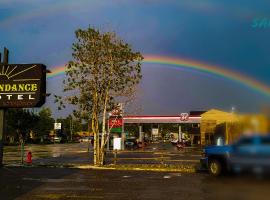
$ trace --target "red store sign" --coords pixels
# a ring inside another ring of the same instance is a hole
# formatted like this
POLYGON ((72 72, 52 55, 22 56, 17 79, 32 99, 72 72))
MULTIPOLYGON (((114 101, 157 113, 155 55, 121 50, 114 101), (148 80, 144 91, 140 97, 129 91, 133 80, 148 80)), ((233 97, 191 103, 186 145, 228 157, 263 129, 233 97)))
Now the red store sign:
POLYGON ((123 127, 122 126, 123 122, 122 118, 112 118, 110 119, 109 120, 109 128, 123 127))

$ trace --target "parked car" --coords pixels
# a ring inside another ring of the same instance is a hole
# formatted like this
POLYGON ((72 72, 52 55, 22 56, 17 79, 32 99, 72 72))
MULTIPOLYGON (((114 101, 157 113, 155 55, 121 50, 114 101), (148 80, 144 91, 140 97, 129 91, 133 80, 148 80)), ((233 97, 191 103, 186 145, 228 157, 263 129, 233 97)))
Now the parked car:
POLYGON ((209 146, 203 149, 203 156, 200 160, 202 168, 208 169, 210 173, 215 176, 218 176, 225 172, 233 172, 238 173, 244 171, 251 171, 257 173, 268 173, 270 170, 270 135, 265 136, 257 135, 253 135, 251 136, 244 136, 242 137, 232 145, 218 146, 209 146))
POLYGON ((89 142, 94 139, 93 138, 92 136, 87 136, 85 137, 80 138, 80 140, 78 141, 83 142, 89 142))
POLYGON ((137 143, 136 138, 128 138, 127 140, 126 138, 125 145, 126 149, 133 149, 138 148, 138 144, 137 143))
POLYGON ((62 138, 57 136, 51 138, 51 142, 56 143, 61 143, 62 138))

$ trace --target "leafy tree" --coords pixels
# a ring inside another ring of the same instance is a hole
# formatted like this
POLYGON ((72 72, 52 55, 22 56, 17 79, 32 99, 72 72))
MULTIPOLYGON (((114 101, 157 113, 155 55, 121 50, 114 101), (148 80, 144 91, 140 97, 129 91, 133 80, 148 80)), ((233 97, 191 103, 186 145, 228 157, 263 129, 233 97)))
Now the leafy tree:
POLYGON ((7 131, 13 133, 12 135, 18 138, 21 146, 21 162, 23 165, 24 159, 24 144, 27 137, 27 134, 29 134, 35 124, 38 120, 38 117, 33 113, 26 109, 8 109, 7 114, 6 112, 7 127, 7 131))
POLYGON ((6 127, 8 135, 20 140, 20 142, 24 142, 26 140, 27 134, 28 134, 32 131, 38 120, 38 116, 26 109, 8 109, 7 113, 6 114, 7 127, 6 127))
POLYGON ((62 130, 63 134, 64 134, 72 140, 73 135, 77 132, 82 130, 82 124, 76 119, 74 119, 70 114, 68 117, 64 118, 57 119, 57 122, 61 123, 62 127, 62 130))
POLYGON ((52 117, 52 113, 50 109, 51 108, 46 108, 44 107, 39 111, 38 116, 39 118, 33 129, 33 130, 36 135, 36 137, 40 137, 40 138, 44 136, 49 135, 50 132, 53 128, 54 123, 54 119, 52 117))
POLYGON ((76 40, 72 47, 73 51, 73 59, 67 65, 66 72, 66 78, 64 82, 64 92, 68 92, 69 95, 65 98, 56 96, 56 101, 60 103, 60 107, 65 107, 66 104, 70 104, 75 105, 76 109, 73 114, 76 116, 88 120, 91 125, 94 136, 94 165, 102 165, 104 160, 104 148, 108 139, 106 132, 106 118, 107 112, 113 108, 117 101, 122 100, 131 94, 141 78, 141 62, 143 58, 139 52, 133 52, 130 45, 117 37, 115 33, 109 32, 105 32, 103 33, 93 28, 90 27, 85 30, 79 29, 75 32, 76 36, 76 40), (100 118, 102 122, 102 133, 101 144, 99 141, 99 122, 100 118))

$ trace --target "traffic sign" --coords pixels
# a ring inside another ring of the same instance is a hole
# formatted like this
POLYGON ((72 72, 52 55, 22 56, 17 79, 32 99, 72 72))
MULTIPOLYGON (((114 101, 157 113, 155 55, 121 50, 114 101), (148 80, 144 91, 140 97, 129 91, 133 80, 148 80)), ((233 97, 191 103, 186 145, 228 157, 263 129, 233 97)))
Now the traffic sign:
POLYGON ((61 130, 61 123, 54 123, 54 129, 57 130, 61 130))

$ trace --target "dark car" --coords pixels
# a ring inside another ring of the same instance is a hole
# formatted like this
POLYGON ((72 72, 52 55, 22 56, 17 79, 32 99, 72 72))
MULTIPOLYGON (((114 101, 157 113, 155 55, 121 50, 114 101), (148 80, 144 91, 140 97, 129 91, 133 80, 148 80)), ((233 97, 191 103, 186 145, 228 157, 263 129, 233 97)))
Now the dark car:
POLYGON ((126 138, 125 144, 125 148, 128 149, 134 149, 138 148, 138 144, 136 138, 128 138, 127 140, 126 138))
POLYGON ((202 168, 208 169, 211 175, 217 176, 223 173, 228 171, 238 173, 244 171, 251 171, 257 173, 268 173, 270 170, 270 135, 265 136, 259 135, 254 135, 250 136, 244 136, 242 137, 232 145, 218 146, 209 146, 203 149, 203 157, 200 159, 202 168))

